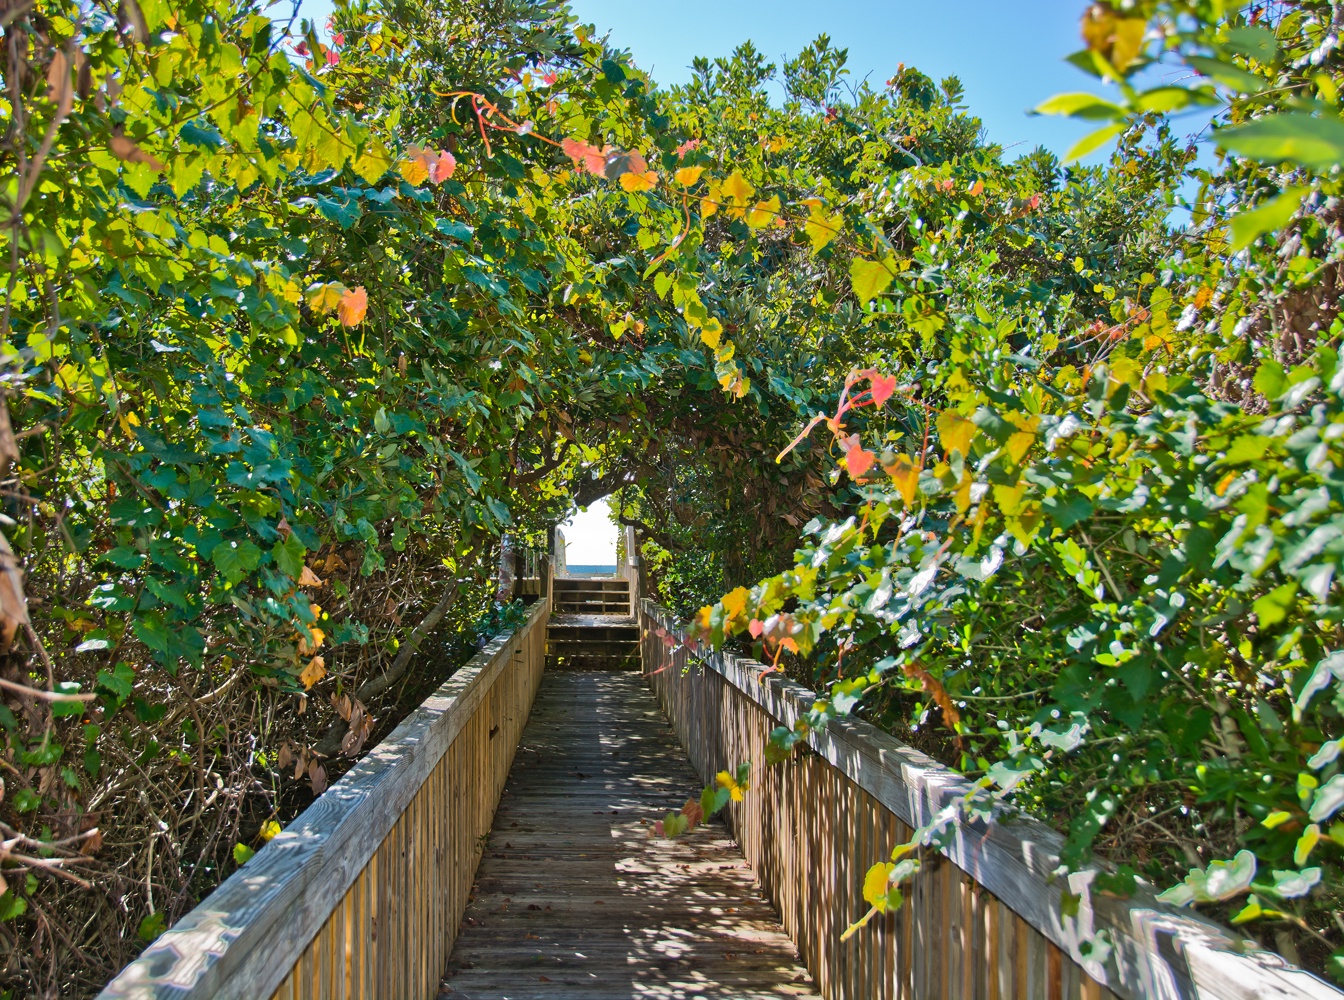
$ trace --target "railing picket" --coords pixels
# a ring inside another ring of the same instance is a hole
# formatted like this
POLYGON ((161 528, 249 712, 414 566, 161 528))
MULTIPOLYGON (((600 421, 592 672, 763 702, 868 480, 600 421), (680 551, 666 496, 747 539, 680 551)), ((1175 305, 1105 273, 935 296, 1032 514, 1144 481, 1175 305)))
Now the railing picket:
MULTIPOLYGON (((859 889, 868 866, 888 857, 890 849, 970 789, 964 779, 861 721, 841 720, 806 736, 810 748, 756 778, 746 800, 728 810, 730 826, 826 1000, 888 996, 908 1000, 1131 1000, 1151 994, 1150 984, 1193 980, 1202 996, 1241 1000, 1273 997, 1339 1000, 1343 994, 1197 916, 1163 907, 1141 892, 1129 901, 1096 896, 1083 907, 1081 918, 1063 916, 1064 881, 1051 878, 1062 839, 1035 821, 968 822, 958 826, 948 846, 925 860, 898 912, 872 921, 843 946, 838 938, 860 908, 859 889), (1105 966, 1088 959, 1082 949, 1098 926, 1119 943, 1105 966)), ((666 613, 645 599, 639 618, 644 671, 697 771, 706 779, 744 759, 760 761, 771 728, 791 725, 806 713, 816 696, 747 659, 686 647, 682 631, 666 613), (662 637, 670 632, 678 640, 671 652, 662 637)))
POLYGON ((496 638, 209 899, 167 932, 100 994, 100 1000, 256 1000, 430 999, 436 995, 479 860, 478 837, 487 832, 544 664, 548 600, 542 598, 516 633, 496 638))

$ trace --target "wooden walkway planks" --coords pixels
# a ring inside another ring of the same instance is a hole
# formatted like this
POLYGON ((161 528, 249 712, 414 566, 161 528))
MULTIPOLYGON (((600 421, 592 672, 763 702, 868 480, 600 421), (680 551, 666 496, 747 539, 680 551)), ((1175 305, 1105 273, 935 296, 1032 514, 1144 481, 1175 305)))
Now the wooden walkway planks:
POLYGON ((543 676, 477 875, 477 882, 440 996, 457 1000, 527 1000, 531 998, 737 998, 819 997, 735 843, 720 824, 709 824, 675 842, 649 840, 647 823, 698 790, 699 781, 639 675, 609 672, 548 673, 543 676))

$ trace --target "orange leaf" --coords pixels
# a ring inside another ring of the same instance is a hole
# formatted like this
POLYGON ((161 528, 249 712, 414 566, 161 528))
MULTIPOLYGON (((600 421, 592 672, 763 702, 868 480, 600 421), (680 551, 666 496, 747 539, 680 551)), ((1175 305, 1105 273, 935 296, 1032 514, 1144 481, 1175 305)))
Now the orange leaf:
POLYGON ((399 165, 399 171, 404 179, 413 186, 417 186, 429 179, 430 173, 429 165, 422 156, 412 156, 402 161, 399 165))
POLYGON ((154 157, 142 149, 138 144, 122 135, 113 135, 109 140, 109 148, 114 155, 123 160, 134 163, 145 163, 157 172, 162 172, 165 168, 163 164, 154 157))
POLYGON ((323 679, 327 673, 323 656, 318 655, 312 658, 299 676, 299 680, 303 683, 305 689, 309 689, 315 684, 323 679))
POLYGON ((299 586, 310 587, 319 587, 323 586, 323 580, 309 567, 305 566, 298 581, 299 586))
POLYGON ((367 309, 367 294, 364 286, 360 286, 352 291, 348 291, 343 294, 338 305, 338 316, 343 326, 356 326, 364 320, 367 309))
POLYGON ((588 143, 568 137, 561 143, 561 147, 564 152, 579 169, 595 176, 603 176, 605 169, 606 157, 604 151, 588 143))
POLYGON ((311 643, 307 637, 300 634, 298 644, 298 653, 302 656, 310 656, 321 646, 324 640, 326 634, 320 629, 312 626, 309 630, 312 637, 311 643))

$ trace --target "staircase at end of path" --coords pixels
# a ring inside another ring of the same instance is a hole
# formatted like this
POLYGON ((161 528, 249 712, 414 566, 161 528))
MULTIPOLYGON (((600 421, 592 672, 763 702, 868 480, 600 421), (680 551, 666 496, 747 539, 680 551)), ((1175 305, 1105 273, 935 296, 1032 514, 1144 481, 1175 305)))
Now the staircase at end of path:
POLYGON ((625 579, 592 577, 560 578, 553 579, 552 611, 547 634, 547 669, 639 670, 639 628, 631 613, 629 583, 625 579))

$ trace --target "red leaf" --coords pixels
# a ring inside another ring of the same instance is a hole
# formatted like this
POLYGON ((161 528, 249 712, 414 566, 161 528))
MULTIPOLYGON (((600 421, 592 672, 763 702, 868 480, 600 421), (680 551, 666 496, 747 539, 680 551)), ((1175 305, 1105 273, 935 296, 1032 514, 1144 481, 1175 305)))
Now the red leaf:
POLYGON ((876 458, 875 453, 866 450, 860 445, 855 445, 846 452, 843 462, 851 477, 858 479, 872 466, 876 458))
POLYGON ((604 176, 606 163, 606 155, 601 149, 588 143, 571 138, 566 138, 561 145, 562 149, 575 165, 581 169, 595 176, 604 176))
POLYGON ((764 626, 762 622, 756 619, 752 619, 749 624, 748 630, 753 638, 759 638, 762 634, 764 630, 764 626))
POLYGON ((876 407, 881 408, 894 393, 897 381, 895 376, 882 376, 875 372, 871 377, 871 391, 873 401, 876 407))

